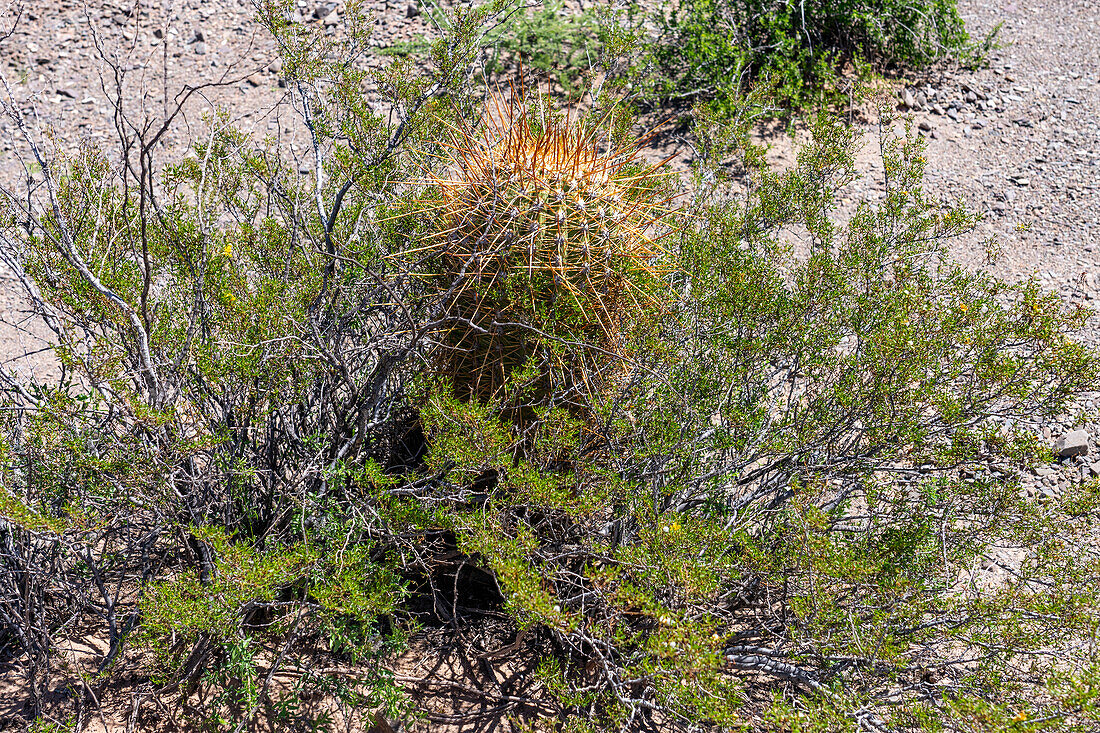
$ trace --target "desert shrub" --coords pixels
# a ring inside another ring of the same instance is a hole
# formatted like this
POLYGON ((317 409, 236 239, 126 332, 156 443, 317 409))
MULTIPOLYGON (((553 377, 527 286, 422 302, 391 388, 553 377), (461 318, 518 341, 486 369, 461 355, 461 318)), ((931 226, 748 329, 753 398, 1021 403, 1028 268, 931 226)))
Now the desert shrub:
MULTIPOLYGON (((780 103, 799 105, 831 101, 839 86, 840 74, 848 65, 856 69, 916 69, 947 58, 969 63, 976 61, 993 36, 975 44, 965 29, 954 0, 862 0, 794 2, 786 0, 687 0, 662 7, 644 17, 653 30, 643 32, 646 62, 635 83, 646 84, 660 99, 685 101, 706 100, 724 106, 758 80, 765 79, 776 88, 780 103)), ((636 18, 645 14, 635 7, 636 18)))
POLYGON ((389 269, 373 207, 419 168, 405 146, 424 151, 469 99, 468 66, 489 9, 456 18, 449 42, 440 46, 430 70, 414 78, 397 65, 378 77, 399 122, 393 125, 366 109, 359 91, 367 73, 355 60, 366 41, 350 5, 342 45, 319 33, 308 37, 284 20, 292 8, 270 3, 261 14, 279 40, 308 132, 319 142, 310 175, 299 174, 302 165, 232 129, 223 114, 209 117, 209 136, 195 143, 187 157, 166 162, 163 136, 179 107, 120 132, 118 159, 89 146, 70 156, 56 154, 13 106, 5 108, 26 142, 39 178, 29 199, 11 202, 2 252, 51 328, 62 373, 59 382, 32 386, 6 381, 4 422, 3 644, 18 653, 35 711, 53 674, 56 640, 90 618, 100 619, 111 649, 93 671, 101 682, 116 670, 128 645, 149 649, 157 662, 148 673, 165 696, 198 694, 202 686, 259 675, 262 661, 276 663, 246 696, 206 698, 209 720, 251 721, 261 706, 279 706, 292 719, 302 711, 271 686, 276 673, 299 681, 292 694, 308 699, 312 689, 338 689, 368 714, 380 703, 396 711, 403 705, 391 679, 374 676, 371 665, 404 633, 387 620, 403 600, 407 581, 387 558, 393 547, 373 544, 373 515, 359 505, 358 483, 392 486, 382 467, 398 468, 412 456, 394 417, 433 309, 405 270, 389 269), (305 649, 319 650, 336 664, 355 663, 361 675, 335 678, 303 657, 305 649))
MULTIPOLYGON (((502 13, 500 22, 485 34, 481 42, 483 49, 480 59, 482 75, 489 78, 514 76, 521 68, 544 76, 550 75, 570 96, 582 91, 584 81, 598 65, 604 52, 601 29, 601 15, 591 8, 573 12, 560 2, 519 4, 502 13)), ((431 47, 431 41, 424 36, 410 41, 399 42, 382 50, 386 55, 423 57, 431 47)), ((436 28, 447 29, 453 18, 437 4, 430 3, 427 10, 436 28)))
POLYGON ((395 116, 383 119, 363 104, 355 16, 343 41, 312 37, 283 22, 290 7, 267 5, 262 16, 283 48, 288 82, 313 143, 310 174, 272 143, 250 139, 216 115, 189 157, 163 165, 157 124, 125 125, 117 158, 93 149, 62 158, 9 106, 40 177, 9 202, 0 250, 53 332, 63 379, 33 386, 5 376, 0 447, 0 643, 22 670, 39 711, 58 673, 52 658, 60 640, 95 626, 111 645, 86 689, 138 660, 158 699, 198 713, 210 729, 245 729, 264 713, 288 727, 325 727, 298 703, 325 694, 359 715, 412 713, 392 656, 411 635, 530 672, 517 691, 485 686, 500 713, 540 712, 519 722, 563 730, 797 730, 1064 727, 1096 723, 1098 660, 1088 641, 1097 629, 1096 485, 1044 505, 1020 498, 1013 469, 1045 456, 1028 424, 1100 382, 1100 360, 1072 337, 1088 317, 1028 283, 1013 286, 951 262, 945 246, 977 221, 925 191, 920 137, 883 137, 886 197, 837 222, 837 194, 852 177, 857 134, 823 117, 790 171, 772 171, 746 136, 749 109, 716 120, 697 112, 699 168, 683 182, 639 161, 629 117, 617 107, 561 111, 524 89, 484 107, 471 75, 483 27, 507 5, 457 11, 422 72, 399 60, 377 75, 395 116), (984 592, 967 582, 967 571, 996 546, 1025 552, 1011 584, 984 592), (729 154, 741 156, 748 192, 735 198, 722 174, 729 154))
POLYGON ((571 95, 581 91, 584 78, 595 68, 602 53, 597 15, 591 8, 572 13, 561 2, 550 2, 531 8, 526 6, 512 17, 491 37, 492 53, 488 67, 489 72, 507 72, 511 66, 518 63, 531 70, 546 75, 550 75, 571 95))
MULTIPOLYGON (((883 727, 920 719, 948 726, 983 716, 1007 725, 1018 715, 1065 720, 1094 704, 1037 699, 1011 683, 1024 637, 1067 646, 1090 634, 1095 615, 1078 616, 1079 599, 1038 589, 1050 567, 1035 553, 1015 586, 999 594, 968 592, 957 573, 994 544, 1019 544, 1051 515, 1023 502, 1006 468, 1037 454, 1035 439, 1012 423, 1057 407, 1098 375, 1092 354, 1065 337, 1083 318, 1029 284, 1013 287, 950 263, 945 241, 969 230, 977 220, 960 209, 941 210, 921 188, 924 162, 918 137, 885 142, 887 197, 880 205, 864 204, 843 227, 830 219, 838 189, 851 178, 855 135, 834 123, 822 122, 793 170, 777 174, 748 157, 754 185, 744 201, 702 197, 672 226, 677 244, 660 258, 670 276, 662 302, 632 311, 651 327, 633 331, 620 378, 605 386, 588 421, 551 406, 520 430, 503 416, 507 396, 477 406, 452 396, 450 384, 435 387, 421 403, 429 473, 449 477, 438 492, 480 486, 478 506, 449 517, 459 548, 491 569, 519 628, 541 630, 541 679, 557 696, 569 729, 685 728, 738 724, 753 694, 752 674, 770 675, 810 695, 776 700, 757 727, 785 730, 812 720, 827 730, 861 720, 883 727), (963 481, 956 469, 980 463, 996 471, 963 481), (934 713, 922 708, 922 695, 938 700, 934 713), (783 232, 806 244, 797 254, 783 232)), ((1055 687, 1065 658, 1051 652, 1029 672, 1055 687)), ((1095 660, 1087 652, 1070 663, 1083 680, 1093 680, 1095 660)), ((1080 547, 1093 521, 1078 518, 1070 544, 1080 547)), ((525 374, 518 370, 512 388, 522 394, 525 374)))

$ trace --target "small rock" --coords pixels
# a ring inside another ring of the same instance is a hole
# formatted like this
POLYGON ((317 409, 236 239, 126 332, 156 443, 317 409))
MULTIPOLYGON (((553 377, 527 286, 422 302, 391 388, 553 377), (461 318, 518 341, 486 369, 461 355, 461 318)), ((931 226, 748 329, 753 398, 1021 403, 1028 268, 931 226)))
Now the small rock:
POLYGON ((259 73, 250 75, 247 79, 247 82, 253 87, 260 87, 263 83, 263 79, 259 73))
POLYGON ((999 213, 1005 213, 1006 207, 1004 203, 1000 201, 997 201, 992 204, 992 211, 999 213))
POLYGON ((267 70, 271 73, 278 74, 282 69, 282 63, 281 59, 276 59, 268 65, 267 70))
POLYGON ((921 120, 918 124, 918 129, 925 131, 930 131, 933 129, 931 124, 926 120, 921 120))
POLYGON ((1017 178, 1012 180, 1017 186, 1024 187, 1028 187, 1030 184, 1030 180, 1026 178, 1017 178))
POLYGON ((201 30, 196 29, 193 34, 189 42, 190 43, 200 43, 205 41, 205 37, 201 30))
POLYGON ((942 116, 942 115, 946 114, 946 110, 939 104, 934 104, 932 108, 933 112, 938 115, 942 116))
POLYGON ((915 99, 911 92, 907 89, 904 89, 902 96, 902 103, 906 108, 911 108, 915 106, 915 99))
POLYGON ((322 22, 325 27, 331 27, 335 26, 339 24, 339 17, 338 13, 334 10, 324 18, 322 22))
POLYGON ((1060 437, 1055 444, 1054 451, 1059 458, 1067 458, 1087 454, 1089 449, 1088 445, 1089 437, 1087 432, 1083 430, 1074 430, 1060 437))
POLYGON ((967 103, 973 103, 978 101, 977 95, 972 91, 968 91, 964 98, 967 103))
POLYGON ((207 49, 205 42, 199 42, 194 45, 194 53, 197 55, 205 55, 207 49))
POLYGON ((1088 466, 1088 470, 1092 478, 1093 477, 1100 477, 1100 461, 1097 461, 1088 466))
POLYGON ((409 3, 406 7, 406 18, 414 18, 420 16, 420 10, 419 6, 415 3, 409 3))
POLYGON ((953 120, 957 122, 959 118, 959 116, 956 108, 952 107, 947 110, 947 116, 953 120))

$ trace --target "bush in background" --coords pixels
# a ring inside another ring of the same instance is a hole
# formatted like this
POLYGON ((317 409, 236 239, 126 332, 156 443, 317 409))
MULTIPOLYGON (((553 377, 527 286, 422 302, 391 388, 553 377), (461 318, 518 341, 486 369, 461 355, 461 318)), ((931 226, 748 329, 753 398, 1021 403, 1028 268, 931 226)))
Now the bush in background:
POLYGON ((953 0, 684 0, 647 14, 635 7, 633 14, 655 30, 642 32, 646 70, 634 78, 635 83, 648 87, 661 100, 676 102, 705 101, 728 107, 753 84, 765 78, 776 89, 777 99, 782 105, 807 106, 847 97, 847 90, 841 89, 842 75, 851 71, 860 76, 870 70, 919 69, 942 59, 974 64, 992 41, 992 35, 976 44, 966 31, 953 0))

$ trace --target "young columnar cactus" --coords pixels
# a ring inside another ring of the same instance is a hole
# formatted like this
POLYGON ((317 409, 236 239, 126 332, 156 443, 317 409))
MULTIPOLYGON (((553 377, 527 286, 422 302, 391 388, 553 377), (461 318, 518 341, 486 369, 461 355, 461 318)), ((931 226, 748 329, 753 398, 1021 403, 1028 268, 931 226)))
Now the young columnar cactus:
POLYGON ((446 337, 445 369, 459 391, 484 399, 491 397, 512 371, 534 361, 539 370, 543 402, 553 395, 570 403, 605 380, 598 374, 618 346, 618 336, 630 313, 652 307, 662 256, 655 240, 657 225, 668 212, 669 197, 661 164, 647 165, 638 160, 637 145, 616 145, 610 132, 610 114, 593 123, 557 116, 519 97, 506 104, 494 99, 481 134, 458 129, 448 147, 451 152, 442 172, 430 174, 427 181, 435 195, 430 205, 434 220, 426 247, 437 257, 444 283, 454 285, 449 306, 455 324, 446 337))

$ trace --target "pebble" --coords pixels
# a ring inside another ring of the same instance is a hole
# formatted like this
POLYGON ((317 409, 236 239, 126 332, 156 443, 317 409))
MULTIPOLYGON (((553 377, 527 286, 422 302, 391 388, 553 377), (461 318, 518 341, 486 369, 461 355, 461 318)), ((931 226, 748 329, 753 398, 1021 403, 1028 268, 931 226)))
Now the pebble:
POLYGON ((1089 436, 1087 432, 1083 430, 1075 430, 1065 434, 1059 438, 1054 447, 1054 451, 1059 458, 1067 458, 1087 454, 1089 449, 1089 436))

